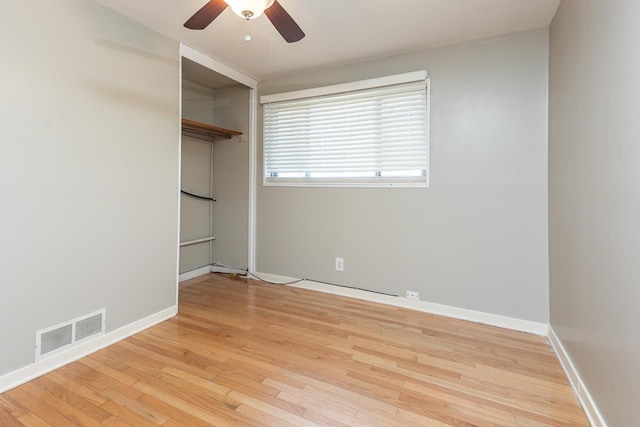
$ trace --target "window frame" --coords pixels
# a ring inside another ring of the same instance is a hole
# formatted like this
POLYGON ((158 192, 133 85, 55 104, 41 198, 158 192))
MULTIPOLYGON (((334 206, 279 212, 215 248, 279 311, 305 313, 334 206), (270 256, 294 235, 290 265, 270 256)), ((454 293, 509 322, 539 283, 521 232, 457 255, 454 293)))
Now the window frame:
POLYGON ((260 96, 260 105, 268 103, 331 95, 342 93, 371 89, 400 84, 422 81, 426 87, 426 115, 425 119, 426 145, 425 173, 424 180, 419 182, 407 182, 405 177, 394 180, 386 176, 382 181, 377 181, 373 178, 322 178, 322 181, 316 180, 311 181, 306 177, 290 178, 285 181, 272 181, 266 176, 267 164, 265 136, 264 106, 262 114, 263 124, 263 142, 262 146, 263 164, 262 176, 263 186, 286 187, 322 187, 353 188, 362 187, 385 188, 429 188, 430 184, 430 103, 431 85, 426 70, 412 72, 328 86, 307 89, 296 91, 260 96))

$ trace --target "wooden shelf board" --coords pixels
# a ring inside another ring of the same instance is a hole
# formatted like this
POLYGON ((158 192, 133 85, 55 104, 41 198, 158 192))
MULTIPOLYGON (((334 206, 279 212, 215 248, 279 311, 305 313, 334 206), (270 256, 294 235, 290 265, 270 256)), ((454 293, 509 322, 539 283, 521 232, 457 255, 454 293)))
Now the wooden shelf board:
POLYGON ((221 136, 229 138, 236 136, 242 135, 242 132, 240 132, 220 127, 182 118, 182 131, 191 131, 197 133, 204 133, 208 135, 215 136, 221 136))

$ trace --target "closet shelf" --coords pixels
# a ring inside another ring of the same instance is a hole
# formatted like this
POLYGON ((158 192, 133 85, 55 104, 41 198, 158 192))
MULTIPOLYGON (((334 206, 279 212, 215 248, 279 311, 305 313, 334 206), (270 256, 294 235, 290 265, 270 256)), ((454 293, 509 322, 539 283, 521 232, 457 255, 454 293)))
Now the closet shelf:
POLYGON ((239 136, 243 134, 240 132, 223 128, 183 118, 182 121, 182 131, 211 137, 219 136, 220 137, 224 137, 230 139, 234 136, 239 136))

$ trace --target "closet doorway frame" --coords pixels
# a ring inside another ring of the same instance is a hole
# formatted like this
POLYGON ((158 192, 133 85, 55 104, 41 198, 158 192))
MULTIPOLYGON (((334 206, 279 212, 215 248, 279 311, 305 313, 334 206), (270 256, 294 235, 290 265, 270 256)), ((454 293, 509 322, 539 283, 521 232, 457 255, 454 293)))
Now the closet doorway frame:
MULTIPOLYGON (((233 69, 180 42, 179 49, 179 125, 181 130, 182 122, 182 73, 183 59, 185 58, 215 72, 233 80, 249 88, 249 185, 248 216, 249 220, 248 227, 248 263, 247 267, 250 273, 255 273, 256 200, 257 146, 257 116, 258 110, 257 80, 233 69)), ((182 168, 182 133, 180 130, 179 134, 178 173, 178 206, 177 261, 177 274, 176 301, 178 301, 178 294, 180 279, 179 267, 180 255, 180 195, 182 168)))

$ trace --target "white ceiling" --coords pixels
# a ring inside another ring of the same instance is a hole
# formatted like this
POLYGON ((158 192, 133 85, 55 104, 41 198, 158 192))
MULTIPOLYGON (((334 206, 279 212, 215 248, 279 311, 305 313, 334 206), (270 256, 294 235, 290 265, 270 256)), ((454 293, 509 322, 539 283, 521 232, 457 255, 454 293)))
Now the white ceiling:
POLYGON ((247 43, 243 41, 248 24, 228 8, 210 25, 203 31, 188 30, 181 25, 208 0, 96 0, 97 2, 171 38, 180 41, 205 54, 259 81, 321 67, 328 67, 393 55, 404 52, 462 42, 548 26, 561 0, 278 0, 307 34, 299 43, 287 44, 264 15, 250 22, 253 41, 247 43))

